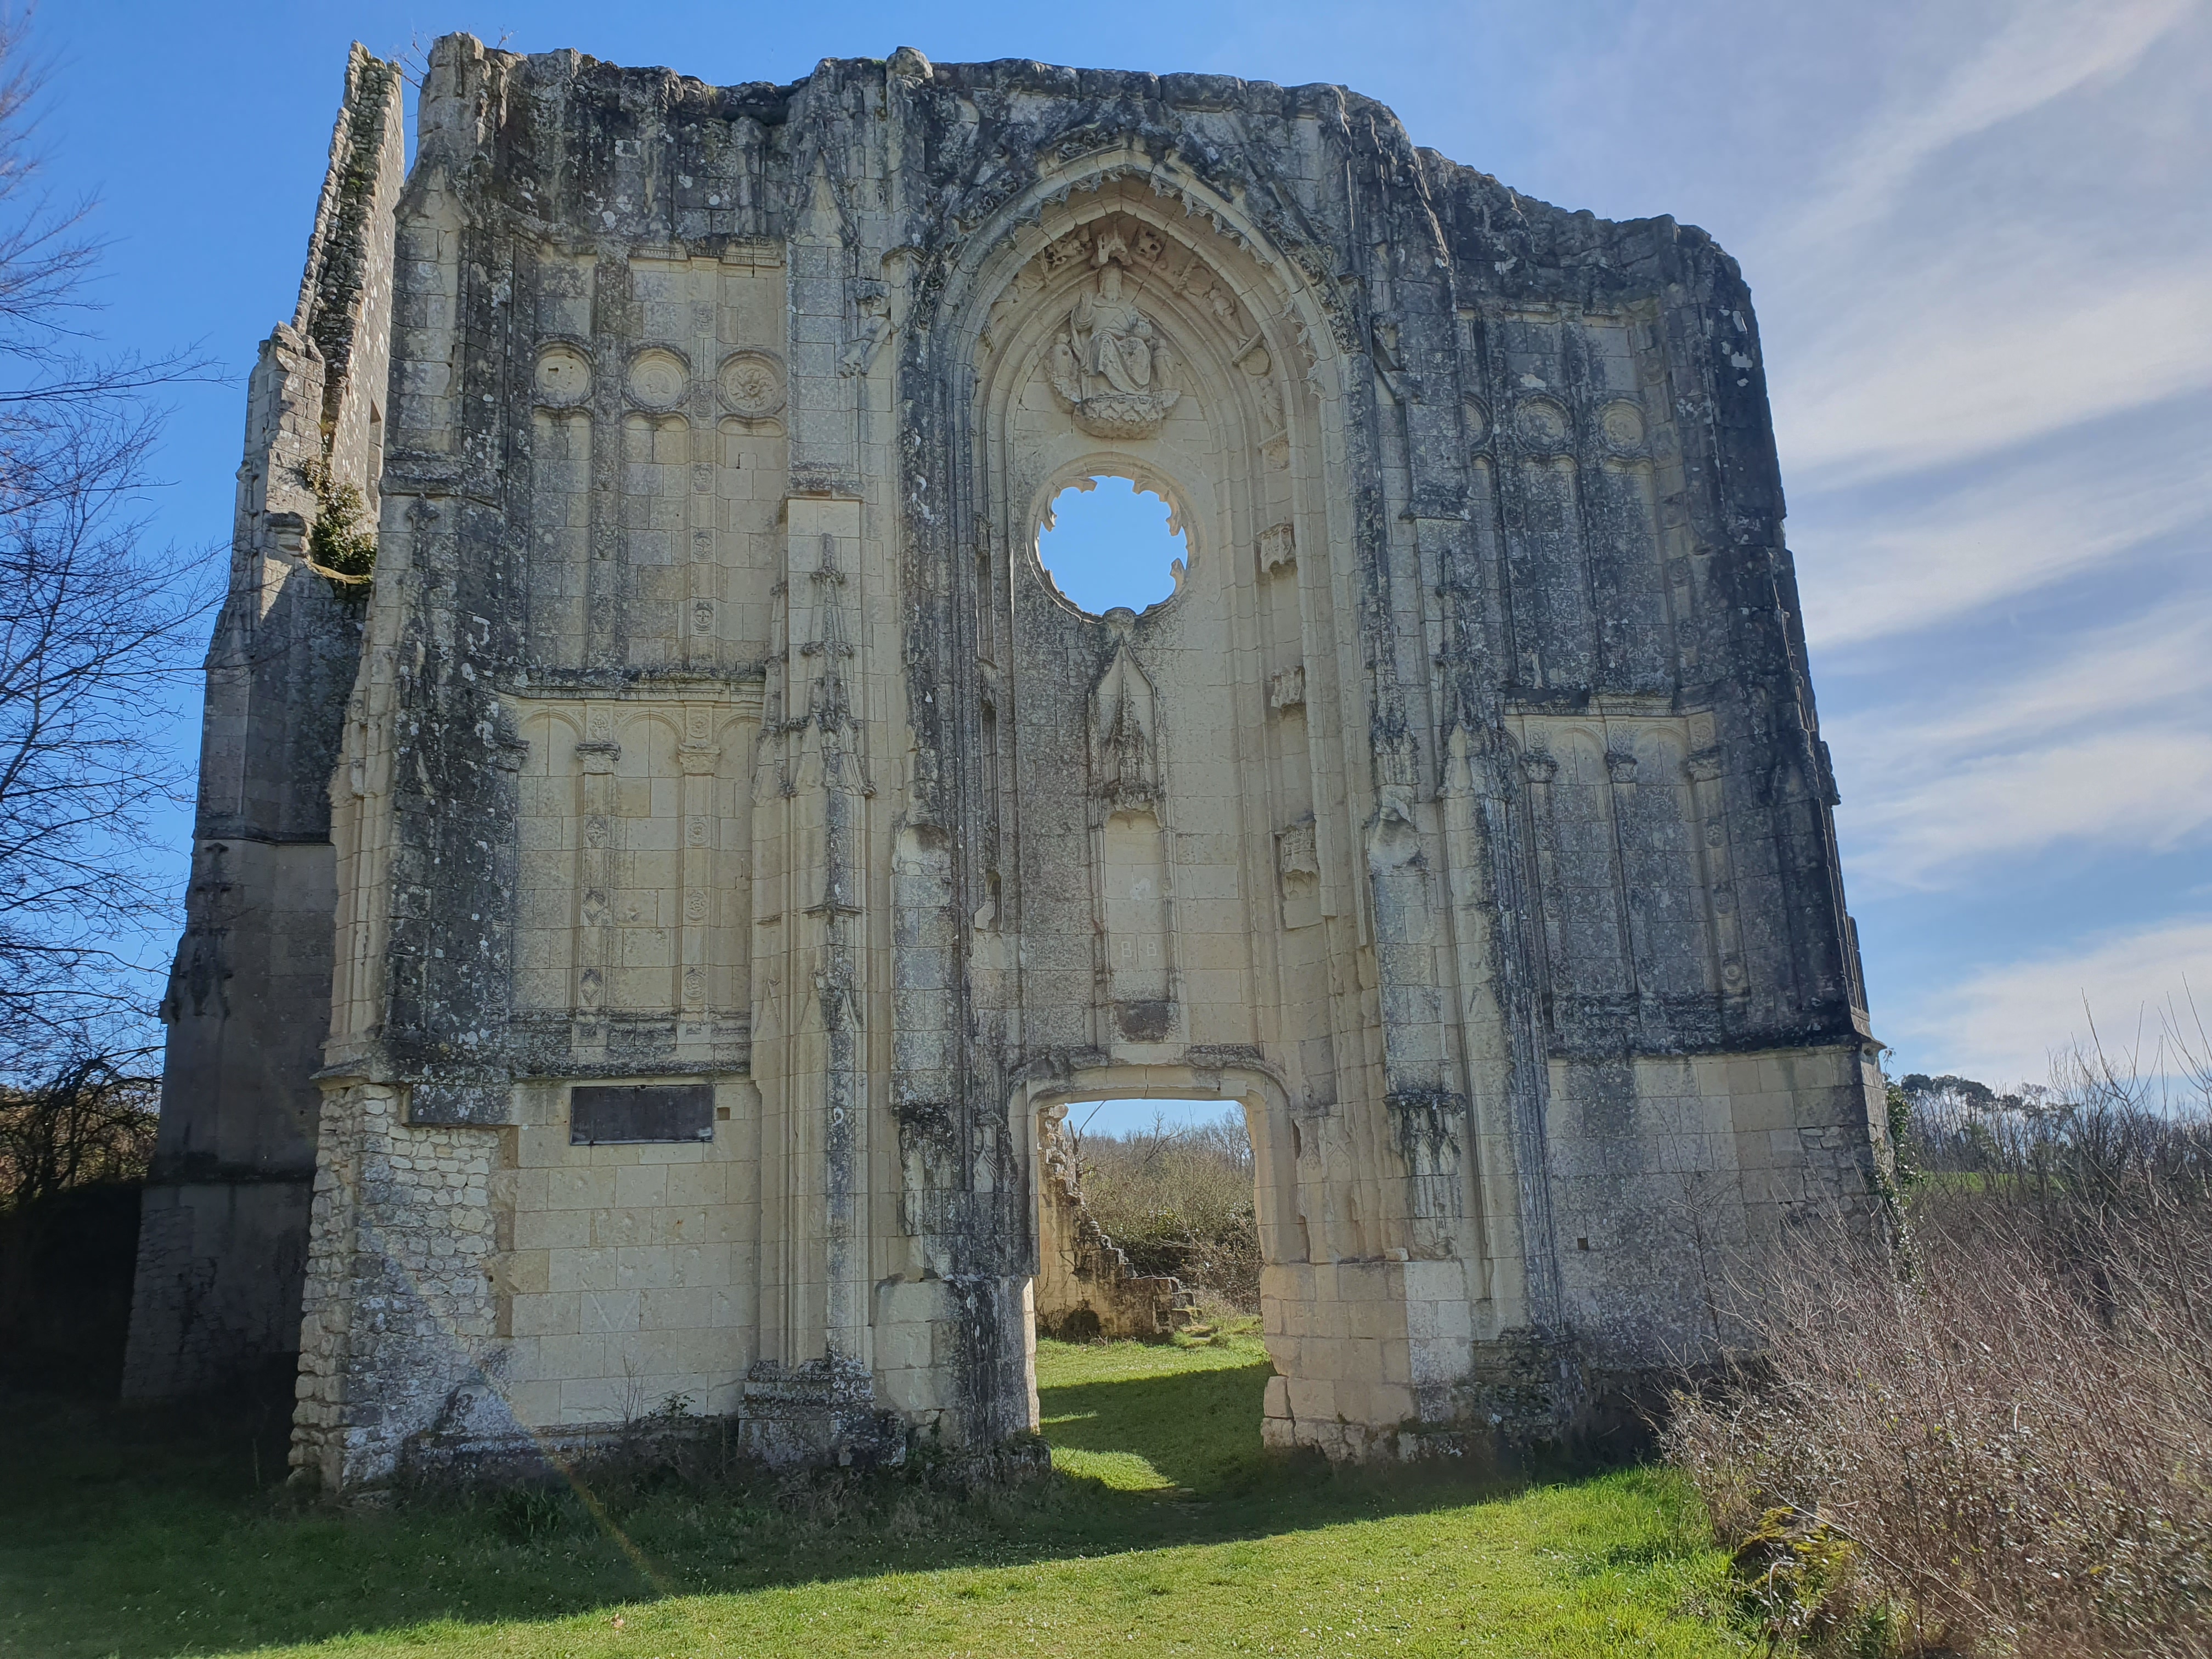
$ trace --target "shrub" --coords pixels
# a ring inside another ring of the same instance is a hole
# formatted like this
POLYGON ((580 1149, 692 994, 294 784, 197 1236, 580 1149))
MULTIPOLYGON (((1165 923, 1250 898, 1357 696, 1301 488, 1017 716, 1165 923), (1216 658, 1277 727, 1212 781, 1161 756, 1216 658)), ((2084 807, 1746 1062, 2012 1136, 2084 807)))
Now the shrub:
POLYGON ((1252 1154, 1243 1126, 1231 1117, 1215 1122, 1176 1126, 1158 1119, 1152 1128, 1118 1137, 1087 1136, 1076 1142, 1080 1190, 1092 1217, 1140 1274, 1173 1277, 1224 1311, 1248 1315, 1259 1312, 1260 1248, 1256 1224, 1252 1154))
POLYGON ((377 546, 376 532, 362 525, 368 507, 360 487, 337 478, 325 461, 317 459, 300 467, 300 478, 313 495, 319 508, 308 537, 307 554, 309 563, 328 580, 338 598, 358 601, 366 598, 374 573, 377 546))
POLYGON ((1959 1079, 1906 1079, 1905 1237, 1895 1250, 1842 1225, 1808 1227, 1741 1304, 1755 1349, 1717 1386, 1678 1395, 1666 1437, 1672 1456, 1698 1483, 1768 1632, 1831 1652, 2008 1651, 2028 1656, 2201 1654, 2212 1644, 2212 1124, 2201 1104, 2182 1110, 2100 1061, 2075 1059, 2052 1088, 2003 1097, 1959 1079))

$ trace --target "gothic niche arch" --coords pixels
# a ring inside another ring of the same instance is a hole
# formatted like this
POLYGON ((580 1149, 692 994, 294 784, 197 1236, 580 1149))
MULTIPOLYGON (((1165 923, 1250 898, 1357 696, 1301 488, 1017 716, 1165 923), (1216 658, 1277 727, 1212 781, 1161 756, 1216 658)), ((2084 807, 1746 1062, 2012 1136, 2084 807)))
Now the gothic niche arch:
MULTIPOLYGON (((1295 550, 1303 518, 1310 546, 1330 539, 1328 497, 1292 465, 1295 452, 1319 452, 1305 326, 1273 272, 1202 218, 1164 213, 1153 192, 1117 181, 1047 207, 1014 242, 975 342, 977 495, 993 545, 1014 550, 1003 570, 988 573, 978 635, 985 664, 1002 675, 1016 716, 998 718, 1022 767, 1051 752, 1031 735, 1082 733, 1079 745, 1060 744, 1062 785, 1090 805, 1083 860, 1092 878, 1094 1044, 1172 1044, 1201 1040, 1190 1006, 1271 1000, 1185 979, 1201 954, 1177 950, 1176 938, 1218 917, 1178 912, 1170 842, 1188 835, 1249 842, 1256 868, 1236 872, 1235 892, 1273 894, 1279 835, 1312 819, 1304 739, 1304 653, 1295 550), (1187 565, 1174 597, 1139 615, 1087 616, 1060 596, 1036 556, 1036 528, 1051 496, 1078 477, 1124 476, 1169 499, 1187 542, 1187 565), (1073 650, 1089 658, 1087 703, 1048 713, 1066 676, 1032 700, 1024 654, 1073 650), (1276 728, 1292 750, 1243 777, 1230 737, 1239 724, 1276 728), (1219 823, 1177 822, 1178 799, 1209 794, 1219 823), (1167 734, 1187 725, 1187 745, 1167 734)), ((1215 961, 1207 975, 1250 974, 1259 965, 1215 961)))
MULTIPOLYGON (((1261 1298, 1283 1376, 1325 1388, 1384 1385, 1304 1339, 1333 1339, 1331 1285, 1345 1262, 1377 1263, 1425 1238, 1467 1242, 1458 1145, 1419 1147, 1424 1219, 1411 1219, 1402 1150, 1339 1101, 1381 1100, 1387 1086, 1370 1039, 1381 1012, 1357 975, 1332 971, 1362 946, 1363 827, 1336 779, 1362 761, 1366 720, 1352 584, 1331 580, 1333 562, 1352 569, 1352 490, 1331 486, 1323 456, 1347 453, 1334 337, 1290 262, 1126 179, 1068 194, 981 268, 971 295, 970 479, 981 546, 1006 551, 978 568, 976 633, 992 797, 978 840, 995 924, 1021 939, 1001 986, 1006 1027, 1023 1033, 1016 1066, 1102 1075, 1238 1070, 1272 1079, 1250 1111, 1256 1157, 1267 1169, 1261 1298), (1189 552, 1177 593, 1146 611, 1087 615, 1057 594, 1035 554, 1042 507, 1073 477, 1114 473, 1159 489, 1176 507, 1189 552)), ((1269 1437, 1307 1440, 1279 1389, 1270 1395, 1269 1437)))

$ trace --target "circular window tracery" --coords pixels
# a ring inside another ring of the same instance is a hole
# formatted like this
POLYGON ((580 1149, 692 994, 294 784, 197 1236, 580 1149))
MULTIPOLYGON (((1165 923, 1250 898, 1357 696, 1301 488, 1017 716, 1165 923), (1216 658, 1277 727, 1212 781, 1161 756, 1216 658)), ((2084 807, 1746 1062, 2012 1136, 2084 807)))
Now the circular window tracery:
POLYGON ((1039 561, 1061 595, 1086 612, 1098 616, 1118 608, 1140 612, 1174 596, 1187 568, 1189 548, 1178 511, 1158 488, 1103 471, 1073 482, 1055 493, 1046 508, 1036 538, 1039 561))

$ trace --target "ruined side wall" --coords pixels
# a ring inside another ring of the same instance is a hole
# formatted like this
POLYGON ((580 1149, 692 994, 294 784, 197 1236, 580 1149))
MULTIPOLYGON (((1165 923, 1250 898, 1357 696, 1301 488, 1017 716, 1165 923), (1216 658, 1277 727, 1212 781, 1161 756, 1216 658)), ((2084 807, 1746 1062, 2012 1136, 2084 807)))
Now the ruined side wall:
POLYGON ((319 1099, 311 1077, 320 1065, 332 968, 333 871, 328 787, 358 655, 362 610, 309 568, 305 552, 319 507, 301 469, 319 462, 374 502, 379 471, 392 270, 392 216, 404 166, 398 70, 354 48, 296 313, 264 342, 251 378, 228 598, 209 649, 199 795, 185 930, 161 1012, 168 1027, 160 1139, 147 1195, 124 1388, 127 1398, 154 1398, 211 1387, 237 1370, 295 1353, 319 1099))
POLYGON ((1073 1165, 1064 1147, 1054 1143, 1041 1152, 1038 1266, 1031 1292, 1037 1333, 1073 1341, 1106 1340, 1158 1340, 1189 1322, 1195 1312, 1195 1300, 1175 1278, 1137 1274, 1125 1254, 1100 1228, 1083 1200, 1073 1165))
POLYGON ((727 210, 734 234, 688 248, 652 227, 666 204, 633 137, 601 146, 593 134, 663 121, 672 77, 623 77, 565 54, 524 63, 453 39, 435 51, 420 106, 420 155, 403 204, 381 562, 336 821, 343 901, 325 1121, 326 1181, 319 1188, 295 1462, 332 1484, 354 1484, 515 1434, 599 1431, 676 1394, 700 1409, 796 1419, 851 1391, 842 1373, 786 1374, 821 1351, 821 1260, 820 1170, 801 1180, 792 1152, 818 1124, 744 1079, 775 1042, 780 1066, 823 1066, 812 971, 760 945, 821 901, 786 846, 821 843, 824 753, 793 741, 815 669, 843 655, 784 646, 860 626, 821 567, 866 579, 857 501, 788 502, 800 371, 788 332, 795 257, 762 178, 771 136, 740 97, 726 110, 674 83, 685 166, 727 210), (401 1278, 364 1292, 386 1236, 436 1200, 402 1142, 417 1135, 465 1147, 491 1172, 481 1235, 495 1245, 477 1284, 401 1278), (596 1083, 704 1084, 719 1103, 703 1143, 588 1146, 572 1140, 572 1087, 596 1083), (363 1292, 384 1299, 386 1335, 364 1347, 353 1310, 363 1292))

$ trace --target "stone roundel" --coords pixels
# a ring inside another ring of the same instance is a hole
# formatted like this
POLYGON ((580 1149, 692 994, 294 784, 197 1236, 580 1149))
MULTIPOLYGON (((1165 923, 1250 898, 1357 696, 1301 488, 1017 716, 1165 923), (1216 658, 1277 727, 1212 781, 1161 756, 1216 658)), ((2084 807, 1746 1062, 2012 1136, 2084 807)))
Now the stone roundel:
POLYGON ((1479 398, 1470 396, 1463 400, 1463 418, 1467 441, 1471 447, 1479 447, 1487 442, 1492 432, 1491 419, 1487 405, 1479 398))
POLYGON ((574 406, 588 398, 592 382, 592 368, 588 357, 579 348, 565 343, 554 343, 544 348, 538 357, 533 377, 536 393, 543 403, 557 406, 574 406))
POLYGON ((1514 428, 1523 443, 1534 450, 1547 452, 1559 449, 1566 444, 1572 429, 1568 410, 1555 399, 1540 396, 1522 399, 1514 410, 1514 428))
POLYGON ((1624 399, 1607 403, 1599 414, 1599 427, 1607 445, 1617 451, 1627 452, 1640 448, 1645 437, 1645 423, 1642 410, 1635 404, 1624 399))
POLYGON ((627 388, 632 400, 641 408, 655 410, 673 410, 684 401, 689 385, 689 368, 681 356, 669 349, 655 347, 639 351, 630 361, 627 373, 627 388))
POLYGON ((720 388, 723 401, 731 412, 743 418, 757 419, 774 415, 784 406, 785 394, 781 366, 772 356, 764 352, 750 350, 735 353, 723 362, 720 374, 720 388))

